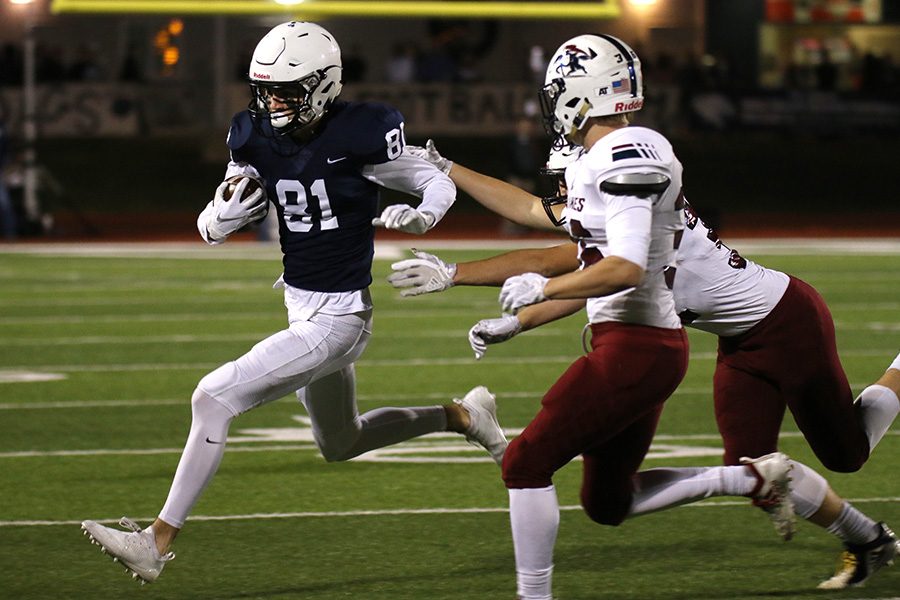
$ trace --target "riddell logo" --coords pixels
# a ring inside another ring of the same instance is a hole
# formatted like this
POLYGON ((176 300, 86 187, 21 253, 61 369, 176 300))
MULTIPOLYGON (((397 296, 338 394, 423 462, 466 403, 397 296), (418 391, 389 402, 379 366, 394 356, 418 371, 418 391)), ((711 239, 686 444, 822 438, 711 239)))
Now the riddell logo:
POLYGON ((623 112, 637 110, 641 109, 643 105, 643 99, 637 99, 627 103, 621 102, 616 103, 614 108, 615 112, 623 112))
POLYGON ((258 79, 267 79, 265 80, 271 79, 271 75, 259 73, 253 73, 253 78, 258 79))

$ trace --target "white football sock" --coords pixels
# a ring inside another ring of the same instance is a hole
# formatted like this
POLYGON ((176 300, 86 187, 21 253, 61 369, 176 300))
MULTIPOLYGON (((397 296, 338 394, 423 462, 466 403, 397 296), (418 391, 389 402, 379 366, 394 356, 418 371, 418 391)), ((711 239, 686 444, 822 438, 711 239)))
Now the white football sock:
POLYGON ((888 368, 889 369, 894 369, 900 371, 900 355, 899 353, 897 357, 896 357, 888 368))
POLYGON ((826 530, 837 536, 844 542, 855 544, 864 544, 872 541, 877 538, 879 531, 876 522, 845 501, 838 517, 826 530))
POLYGON ((547 488, 529 489, 509 489, 510 517, 516 564, 518 597, 522 600, 552 600, 551 592, 553 563, 553 552, 559 525, 559 508, 555 487, 551 485, 547 488))
POLYGON ((895 393, 889 388, 883 385, 873 384, 864 389, 856 400, 859 405, 859 412, 863 428, 869 441, 869 448, 871 453, 890 427, 900 410, 900 401, 895 393))
POLYGON ((190 431, 165 504, 159 516, 161 520, 177 528, 181 528, 194 505, 216 472, 224 453, 229 426, 235 415, 225 406, 198 389, 192 397, 192 422, 190 431))
POLYGON ((698 468, 656 468, 638 472, 633 478, 634 490, 633 500, 628 518, 669 508, 711 497, 724 495, 741 496, 750 495, 758 481, 750 468, 743 465, 698 468))
POLYGON ((824 477, 809 467, 791 459, 793 467, 791 471, 791 492, 790 497, 793 502, 796 514, 803 518, 807 519, 818 511, 821 507, 828 490, 828 484, 824 477))

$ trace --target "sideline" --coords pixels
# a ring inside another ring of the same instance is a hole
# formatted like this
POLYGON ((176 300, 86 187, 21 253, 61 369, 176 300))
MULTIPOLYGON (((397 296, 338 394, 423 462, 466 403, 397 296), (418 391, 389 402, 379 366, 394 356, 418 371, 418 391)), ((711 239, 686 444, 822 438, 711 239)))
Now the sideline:
MULTIPOLYGON (((0 254, 16 254, 58 256, 200 259, 279 260, 281 255, 278 243, 234 240, 227 244, 208 246, 198 242, 32 242, 0 244, 0 254)), ((861 237, 836 239, 820 238, 736 238, 728 240, 729 246, 739 249, 742 253, 760 255, 848 254, 863 255, 900 255, 900 239, 888 237, 881 238, 861 237)), ((375 260, 394 260, 408 256, 410 247, 440 250, 502 250, 555 245, 564 241, 564 237, 497 239, 498 238, 460 240, 410 236, 406 241, 378 241, 375 245, 375 260)))

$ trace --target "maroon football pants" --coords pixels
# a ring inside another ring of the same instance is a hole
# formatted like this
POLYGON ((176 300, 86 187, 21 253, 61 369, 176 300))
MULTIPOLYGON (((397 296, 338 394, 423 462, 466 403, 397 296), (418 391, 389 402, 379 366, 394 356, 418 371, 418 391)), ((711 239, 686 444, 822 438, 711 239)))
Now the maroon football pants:
POLYGON ((582 505, 591 519, 604 524, 618 524, 625 518, 632 502, 632 476, 636 473, 650 446, 663 405, 684 377, 688 361, 688 342, 684 331, 617 323, 592 324, 592 352, 574 362, 543 397, 541 410, 523 432, 510 443, 503 460, 503 477, 507 488, 541 488, 551 486, 553 473, 579 455, 583 455, 582 505))
POLYGON ((775 451, 785 408, 789 408, 798 426, 816 455, 826 468, 839 472, 857 471, 867 460, 869 452, 868 440, 853 407, 853 395, 837 354, 833 320, 825 302, 815 289, 799 279, 792 278, 785 294, 771 313, 745 334, 720 339, 714 382, 714 397, 716 418, 725 447, 724 464, 737 464, 741 456, 755 457, 775 451))

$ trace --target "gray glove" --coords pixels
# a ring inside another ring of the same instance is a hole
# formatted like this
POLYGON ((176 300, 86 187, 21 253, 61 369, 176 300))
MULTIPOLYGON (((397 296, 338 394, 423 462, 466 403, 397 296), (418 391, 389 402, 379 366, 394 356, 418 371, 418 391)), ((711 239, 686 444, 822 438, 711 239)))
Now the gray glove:
POLYGON ((524 274, 511 277, 504 282, 499 297, 502 311, 506 314, 514 314, 526 306, 542 302, 547 299, 544 293, 544 288, 549 279, 537 273, 524 273, 524 274))
POLYGON ((442 156, 438 151, 432 139, 428 139, 424 148, 419 146, 405 145, 404 151, 411 155, 424 160, 432 164, 443 173, 448 175, 454 163, 442 156))
POLYGON ((413 248, 412 252, 417 258, 404 260, 390 265, 394 272, 388 277, 388 281, 395 288, 402 289, 401 296, 406 297, 419 295, 427 293, 443 291, 453 286, 453 278, 456 272, 456 264, 450 264, 446 263, 434 255, 413 248))
POLYGON ((420 235, 426 232, 435 222, 435 217, 427 212, 421 212, 410 206, 405 204, 395 204, 385 208, 380 217, 374 218, 372 222, 373 225, 408 233, 420 235))
POLYGON ((470 345, 475 354, 476 360, 480 360, 486 352, 487 345, 505 342, 519 333, 522 327, 517 317, 512 315, 506 315, 499 318, 485 319, 478 322, 469 330, 468 337, 470 345))

